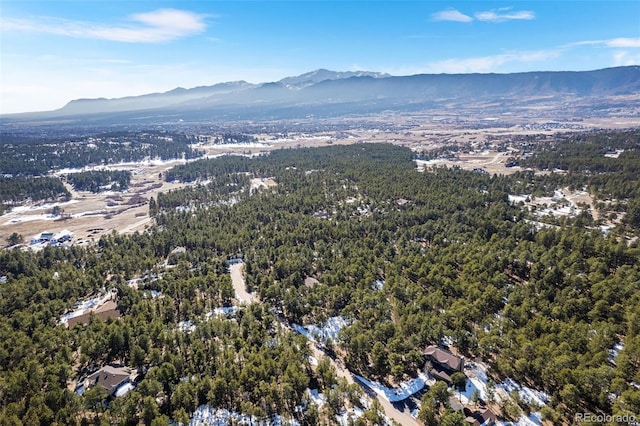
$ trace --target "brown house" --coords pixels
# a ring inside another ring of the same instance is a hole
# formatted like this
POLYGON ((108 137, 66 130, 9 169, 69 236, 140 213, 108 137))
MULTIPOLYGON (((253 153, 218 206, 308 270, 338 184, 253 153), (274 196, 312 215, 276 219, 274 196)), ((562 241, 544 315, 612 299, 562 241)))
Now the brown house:
POLYGON ((495 414, 491 410, 487 408, 482 408, 476 411, 472 411, 468 408, 464 407, 464 413, 466 417, 465 421, 474 426, 491 426, 495 425, 497 418, 495 414))
POLYGON ((67 327, 71 328, 77 324, 87 325, 89 323, 91 315, 93 315, 103 321, 105 321, 110 318, 114 319, 120 317, 120 313, 117 308, 117 303, 111 300, 106 302, 99 307, 95 310, 91 310, 84 313, 75 317, 69 318, 67 322, 67 327))
POLYGON ((119 367, 105 366, 89 376, 86 381, 86 387, 88 388, 99 385, 106 389, 109 394, 113 395, 118 388, 122 385, 129 382, 130 380, 131 371, 127 368, 119 367))
POLYGON ((437 379, 443 380, 448 383, 452 383, 451 375, 456 372, 462 372, 464 368, 464 358, 457 356, 446 350, 433 345, 427 347, 424 352, 425 358, 425 368, 426 372, 432 375, 437 379))

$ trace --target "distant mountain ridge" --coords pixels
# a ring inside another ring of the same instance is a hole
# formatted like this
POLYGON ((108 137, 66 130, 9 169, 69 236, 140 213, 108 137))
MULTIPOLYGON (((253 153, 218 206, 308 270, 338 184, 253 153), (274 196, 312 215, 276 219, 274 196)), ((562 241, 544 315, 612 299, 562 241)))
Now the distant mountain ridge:
POLYGON ((391 75, 384 73, 365 71, 358 71, 338 72, 325 69, 320 69, 293 77, 285 77, 278 82, 289 88, 301 88, 328 80, 337 80, 355 77, 365 77, 380 78, 391 77, 391 75))
POLYGON ((192 100, 216 95, 232 93, 254 87, 254 85, 245 81, 236 81, 216 84, 212 86, 203 86, 187 89, 180 87, 164 93, 155 93, 137 96, 132 96, 121 98, 107 99, 105 98, 72 100, 62 108, 56 111, 61 112, 66 115, 100 113, 120 111, 130 111, 150 109, 167 107, 192 100))
POLYGON ((450 100, 461 101, 496 101, 505 102, 536 96, 594 98, 640 93, 640 66, 625 66, 592 71, 532 72, 505 74, 421 74, 406 76, 392 76, 387 74, 367 71, 339 72, 322 69, 268 83, 254 84, 243 81, 230 82, 188 89, 178 88, 166 92, 112 99, 81 99, 72 101, 59 110, 36 114, 40 118, 50 118, 100 114, 118 114, 119 119, 138 119, 151 116, 175 116, 185 120, 197 120, 233 118, 290 118, 311 115, 326 115, 357 114, 378 111, 428 108, 436 103, 450 100))

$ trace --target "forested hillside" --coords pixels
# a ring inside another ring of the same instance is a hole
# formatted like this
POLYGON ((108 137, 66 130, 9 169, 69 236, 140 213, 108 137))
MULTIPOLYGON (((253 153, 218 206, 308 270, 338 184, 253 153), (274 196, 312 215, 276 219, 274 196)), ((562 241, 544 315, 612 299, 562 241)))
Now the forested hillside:
POLYGON ((0 134, 1 147, 3 155, 0 159, 0 172, 6 175, 21 176, 33 176, 44 175, 53 170, 68 168, 81 168, 87 166, 141 161, 147 159, 157 159, 168 160, 184 158, 188 159, 200 157, 202 153, 191 148, 190 144, 197 142, 197 137, 162 131, 150 131, 146 132, 120 132, 73 138, 34 138, 0 134))
MULTIPOLYGON (((525 172, 507 176, 493 176, 446 168, 416 171, 411 150, 391 145, 360 144, 312 149, 280 150, 259 158, 227 157, 192 162, 166 173, 166 180, 204 181, 208 184, 165 193, 149 203, 157 225, 141 235, 103 237, 96 248, 46 249, 36 254, 16 250, 0 252, 0 274, 8 278, 0 287, 0 419, 9 424, 104 422, 119 424, 187 419, 200 403, 267 418, 277 414, 309 425, 336 415, 342 404, 359 404, 345 382, 331 391, 332 380, 311 368, 305 339, 282 326, 290 323, 321 324, 338 315, 350 323, 329 346, 357 374, 391 385, 414 376, 424 368, 424 347, 446 341, 467 358, 488 363, 495 382, 508 377, 551 395, 547 407, 535 407, 516 397, 501 407, 501 415, 516 420, 522 411, 539 410, 553 425, 571 421, 575 412, 640 413, 640 252, 637 241, 624 239, 638 230, 632 224, 606 234, 577 217, 550 225, 541 223, 520 205, 509 201, 509 194, 548 192, 571 175, 539 177, 525 172), (115 360, 141 371, 136 390, 113 400, 93 388, 80 397, 66 387, 69 382, 115 360), (58 320, 73 304, 103 288, 116 288, 121 317, 65 328, 58 320), (217 307, 228 306, 232 295, 226 261, 242 256, 249 290, 257 291, 262 303, 240 308, 235 319, 205 315, 217 307), (339 394, 319 413, 304 391, 312 384, 339 394), (252 179, 274 178, 278 186, 251 188, 252 179), (137 290, 127 282, 141 277, 137 290), (150 290, 159 291, 159 297, 147 296, 150 290), (617 345, 620 349, 612 359, 611 350, 617 345)), ((619 179, 625 166, 597 178, 619 179)), ((631 192, 628 205, 639 202, 631 192)))

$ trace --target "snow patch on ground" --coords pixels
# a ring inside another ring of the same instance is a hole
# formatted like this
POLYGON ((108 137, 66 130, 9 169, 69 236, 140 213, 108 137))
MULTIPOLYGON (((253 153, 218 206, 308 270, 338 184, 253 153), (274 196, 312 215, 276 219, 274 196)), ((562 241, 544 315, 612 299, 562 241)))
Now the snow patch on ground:
POLYGON ((326 402, 326 397, 322 394, 320 393, 318 389, 308 389, 307 391, 312 402, 316 404, 318 407, 322 407, 326 402))
MULTIPOLYGON (((501 383, 497 383, 495 387, 496 391, 494 397, 497 400, 505 400, 513 391, 517 390, 520 396, 526 403, 535 405, 541 407, 546 405, 551 397, 547 393, 524 386, 516 382, 512 378, 507 378, 501 383)), ((461 394, 463 400, 471 401, 474 392, 477 388, 481 399, 488 400, 487 389, 487 385, 488 379, 486 366, 478 363, 468 362, 465 366, 465 372, 468 378, 466 386, 466 391, 461 394)))
POLYGON ((381 291, 385 283, 385 280, 382 280, 378 279, 374 281, 372 285, 372 289, 374 290, 381 291))
POLYGON ((364 415, 364 409, 357 407, 352 407, 335 416, 339 425, 343 426, 347 426, 352 425, 354 421, 364 415))
MULTIPOLYGON (((339 425, 344 426, 352 425, 355 420, 363 416, 365 409, 358 407, 349 407, 336 415, 336 419, 339 425)), ((311 402, 315 404, 319 408, 326 404, 327 400, 325 395, 321 393, 316 389, 308 389, 307 392, 311 402)), ((370 407, 370 402, 362 397, 361 402, 364 407, 370 407)), ((387 420, 386 425, 391 423, 387 420)))
POLYGON ((212 312, 208 313, 205 315, 207 319, 212 316, 235 316, 238 310, 238 306, 231 306, 229 307, 223 307, 215 308, 212 312))
POLYGON ((397 388, 389 388, 377 382, 370 381, 361 376, 354 375, 354 377, 390 402, 396 402, 404 400, 423 389, 427 383, 431 383, 434 382, 425 375, 420 373, 417 378, 411 379, 401 383, 397 388))
POLYGON ((3 216, 16 215, 21 215, 30 212, 34 212, 40 210, 52 209, 54 207, 64 207, 69 205, 74 204, 79 202, 79 200, 70 200, 68 201, 62 202, 48 203, 39 205, 27 206, 18 206, 14 207, 4 214, 3 216))
POLYGON ((261 420, 255 417, 223 409, 219 409, 206 405, 202 405, 197 408, 192 417, 189 426, 226 426, 232 424, 259 426, 299 426, 298 422, 294 420, 286 420, 279 416, 274 416, 269 420, 261 420))
POLYGON ((131 383, 130 382, 123 385, 118 388, 117 389, 114 394, 116 397, 120 397, 125 395, 130 391, 136 388, 135 387, 132 383, 131 383))
MULTIPOLYGON (((237 306, 232 306, 230 307, 219 307, 214 309, 214 310, 204 314, 204 321, 208 320, 213 317, 221 317, 232 318, 237 314, 238 308, 237 306)), ((180 332, 184 332, 188 333, 193 332, 197 328, 196 323, 203 319, 199 316, 195 321, 189 320, 180 321, 177 325, 180 332)))
POLYGON ((613 348, 609 350, 609 361, 614 364, 617 358, 620 353, 624 348, 624 344, 623 342, 619 342, 615 344, 613 348))
POLYGON ((556 217, 561 216, 568 216, 573 217, 577 215, 578 211, 574 206, 565 206, 561 207, 546 208, 541 210, 537 210, 535 213, 536 216, 541 217, 551 215, 556 217))
POLYGON ((56 216, 47 214, 41 214, 39 215, 21 215, 23 216, 12 218, 3 225, 8 225, 33 221, 55 220, 60 216, 56 216))
POLYGON ((533 412, 528 416, 523 415, 517 422, 513 422, 497 421, 495 426, 542 426, 542 418, 540 412, 533 412))
POLYGON ((143 297, 148 298, 150 298, 149 297, 153 299, 158 298, 161 294, 161 292, 156 290, 143 290, 143 297))
POLYGON ((521 385, 510 378, 507 378, 501 383, 497 385, 497 387, 505 390, 509 394, 516 390, 518 391, 522 400, 529 404, 534 404, 538 406, 542 406, 546 405, 550 398, 548 394, 544 392, 535 390, 531 388, 521 385))
POLYGON ((439 166, 443 164, 449 160, 442 158, 437 158, 439 159, 427 160, 420 160, 418 159, 414 160, 416 167, 417 171, 423 172, 423 171, 427 170, 432 167, 437 166, 439 166))
POLYGON ((339 331, 350 324, 350 321, 341 316, 337 316, 333 317, 330 317, 322 327, 312 324, 305 326, 293 323, 292 326, 297 332, 306 336, 310 340, 322 344, 326 344, 329 339, 336 341, 339 331))
POLYGON ((520 202, 525 202, 528 198, 530 201, 531 194, 517 195, 513 195, 509 194, 508 197, 509 202, 513 204, 516 204, 520 202))
POLYGON ((182 332, 191 332, 195 331, 196 327, 190 320, 186 320, 184 321, 180 321, 178 324, 178 330, 182 332))
POLYGON ((623 149, 619 150, 615 150, 614 152, 605 153, 604 156, 604 157, 617 159, 625 150, 623 149))
POLYGON ((269 148, 274 146, 266 143, 252 142, 245 143, 224 143, 207 145, 215 148, 269 148))
POLYGON ((446 347, 450 347, 453 346, 453 338, 450 336, 443 336, 440 340, 440 344, 446 347))

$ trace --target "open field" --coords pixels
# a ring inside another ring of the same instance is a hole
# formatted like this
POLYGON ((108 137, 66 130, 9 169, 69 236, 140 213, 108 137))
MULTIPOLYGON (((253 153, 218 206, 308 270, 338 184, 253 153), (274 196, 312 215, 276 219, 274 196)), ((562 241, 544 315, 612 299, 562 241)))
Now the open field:
POLYGON ((159 192, 179 188, 182 184, 164 182, 159 175, 168 169, 182 162, 148 162, 135 164, 113 166, 113 168, 132 170, 132 180, 128 192, 105 192, 97 194, 86 192, 77 192, 67 185, 73 197, 69 202, 59 203, 43 203, 21 206, 0 217, 0 240, 5 241, 8 236, 15 232, 23 236, 27 244, 31 237, 43 232, 56 232, 66 229, 74 233, 73 244, 85 244, 97 241, 103 235, 114 231, 126 234, 144 230, 151 222, 148 212, 148 201, 150 197, 156 197, 159 192), (57 204, 63 209, 63 215, 55 217, 48 213, 57 204))

